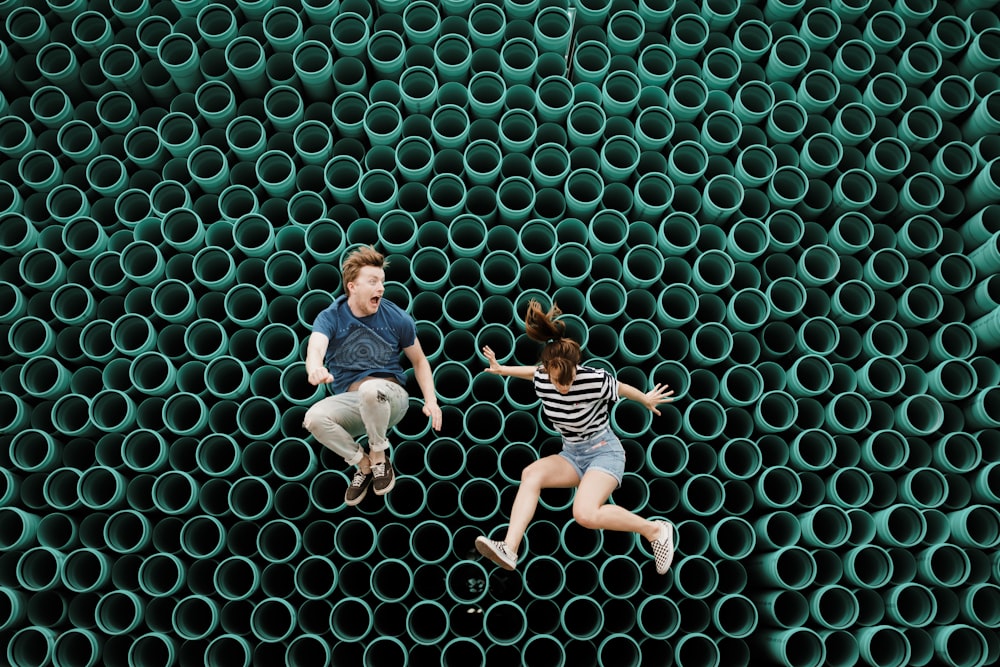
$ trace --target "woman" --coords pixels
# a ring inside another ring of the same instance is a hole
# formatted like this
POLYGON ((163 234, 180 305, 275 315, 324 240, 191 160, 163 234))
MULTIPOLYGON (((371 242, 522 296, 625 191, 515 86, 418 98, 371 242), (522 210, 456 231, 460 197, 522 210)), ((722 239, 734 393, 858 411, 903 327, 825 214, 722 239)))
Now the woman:
POLYGON ((564 336, 565 324, 556 318, 562 313, 555 304, 546 314, 537 301, 531 299, 525 319, 526 333, 530 338, 544 343, 539 366, 501 366, 489 346, 482 349, 489 363, 486 372, 532 380, 544 412, 562 436, 564 449, 558 454, 547 456, 527 466, 522 472, 521 483, 512 507, 507 533, 503 540, 491 540, 483 536, 476 538, 477 551, 504 569, 513 570, 516 565, 518 548, 536 507, 541 489, 577 487, 573 505, 573 518, 586 528, 635 532, 650 540, 658 574, 667 573, 673 558, 673 527, 665 521, 648 521, 619 506, 606 504, 613 490, 620 485, 624 471, 625 456, 623 446, 609 427, 609 405, 621 397, 639 402, 659 416, 658 404, 672 401, 673 391, 659 384, 646 393, 617 380, 606 371, 581 365, 581 348, 577 342, 564 336))

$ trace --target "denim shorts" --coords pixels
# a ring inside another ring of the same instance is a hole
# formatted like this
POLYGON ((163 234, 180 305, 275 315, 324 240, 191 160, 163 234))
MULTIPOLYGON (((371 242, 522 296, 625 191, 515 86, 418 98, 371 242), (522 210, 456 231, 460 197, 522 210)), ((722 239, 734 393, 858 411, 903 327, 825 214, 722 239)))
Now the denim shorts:
POLYGON ((571 463, 581 479, 587 470, 600 470, 614 477, 620 486, 625 468, 625 453, 619 438, 608 428, 586 440, 577 442, 569 442, 564 439, 560 455, 571 463))

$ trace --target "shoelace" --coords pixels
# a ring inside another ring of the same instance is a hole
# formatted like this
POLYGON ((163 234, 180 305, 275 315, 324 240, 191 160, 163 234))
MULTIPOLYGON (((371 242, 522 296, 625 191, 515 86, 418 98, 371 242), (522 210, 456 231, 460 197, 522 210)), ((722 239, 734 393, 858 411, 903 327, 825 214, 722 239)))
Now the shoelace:
POLYGON ((386 474, 385 467, 385 463, 380 463, 378 464, 373 464, 371 468, 372 474, 376 477, 382 476, 386 474))
POLYGON ((359 472, 352 478, 351 486, 358 487, 362 486, 367 476, 363 473, 359 472))

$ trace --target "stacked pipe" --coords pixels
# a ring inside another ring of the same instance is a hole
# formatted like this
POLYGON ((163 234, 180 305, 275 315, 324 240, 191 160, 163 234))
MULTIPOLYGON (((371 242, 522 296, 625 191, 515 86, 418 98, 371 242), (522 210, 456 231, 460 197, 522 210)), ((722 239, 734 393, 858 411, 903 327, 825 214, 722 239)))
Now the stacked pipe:
POLYGON ((983 665, 1000 660, 1000 496, 1000 222, 1000 26, 993 1, 473 0, 172 1, 0 0, 0 633, 5 662, 19 665, 384 664, 983 665), (677 526, 679 556, 667 577, 655 575, 648 545, 634 535, 584 530, 571 519, 572 490, 545 490, 517 573, 486 567, 472 548, 477 534, 502 535, 523 466, 561 447, 528 383, 482 374, 481 345, 490 345, 502 363, 534 364, 538 351, 519 327, 529 298, 558 303, 587 361, 642 389, 666 381, 677 395, 658 418, 624 401, 610 415, 627 451, 627 472, 613 502, 677 526), (347 471, 300 427, 305 408, 324 394, 305 381, 303 343, 315 315, 340 293, 339 260, 359 244, 371 244, 389 256, 387 296, 413 314, 444 411, 443 431, 432 432, 416 400, 392 435, 396 490, 350 509, 342 503, 347 471))

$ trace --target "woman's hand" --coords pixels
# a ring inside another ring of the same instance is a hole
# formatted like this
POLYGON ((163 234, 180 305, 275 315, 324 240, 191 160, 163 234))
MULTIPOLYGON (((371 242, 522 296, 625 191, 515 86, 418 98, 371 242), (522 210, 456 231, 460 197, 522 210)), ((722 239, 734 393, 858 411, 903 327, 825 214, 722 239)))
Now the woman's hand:
POLYGON ((497 361, 494 351, 489 346, 485 346, 481 349, 483 354, 489 362, 489 367, 483 371, 501 375, 502 366, 497 361))
POLYGON ((657 383, 652 389, 644 394, 641 402, 654 414, 658 416, 661 414, 657 407, 660 404, 672 402, 674 391, 668 389, 668 385, 657 383))

